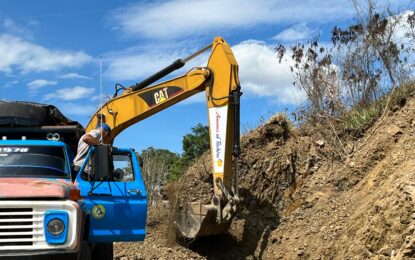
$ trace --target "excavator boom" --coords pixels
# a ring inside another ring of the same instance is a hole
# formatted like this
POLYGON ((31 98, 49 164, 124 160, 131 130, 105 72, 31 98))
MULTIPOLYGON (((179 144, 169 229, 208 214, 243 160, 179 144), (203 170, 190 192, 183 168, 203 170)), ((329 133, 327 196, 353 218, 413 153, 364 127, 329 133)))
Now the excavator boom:
POLYGON ((205 91, 209 122, 210 141, 214 186, 214 192, 210 206, 197 203, 182 205, 181 209, 176 216, 176 225, 180 234, 188 238, 194 238, 198 236, 222 233, 227 230, 236 211, 236 206, 238 202, 237 172, 232 172, 232 164, 236 162, 240 152, 239 137, 239 101, 241 94, 238 73, 238 65, 230 47, 223 38, 216 37, 213 43, 184 59, 180 59, 141 82, 124 89, 121 95, 117 96, 118 88, 114 97, 105 103, 92 117, 86 128, 87 132, 95 128, 100 122, 104 122, 112 128, 111 136, 104 139, 105 143, 112 144, 115 137, 128 127, 165 109, 197 93, 205 91), (173 71, 182 67, 189 60, 211 48, 211 54, 206 67, 195 67, 184 75, 158 84, 152 84, 173 71))

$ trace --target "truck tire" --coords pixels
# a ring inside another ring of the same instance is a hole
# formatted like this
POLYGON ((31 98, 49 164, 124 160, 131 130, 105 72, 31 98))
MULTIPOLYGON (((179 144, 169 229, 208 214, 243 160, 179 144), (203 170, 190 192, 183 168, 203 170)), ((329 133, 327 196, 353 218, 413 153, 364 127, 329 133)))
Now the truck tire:
POLYGON ((81 247, 77 257, 77 260, 90 260, 91 258, 91 244, 90 244, 84 240, 81 245, 81 247))
POLYGON ((93 260, 112 260, 113 258, 113 243, 111 242, 109 243, 96 243, 93 248, 91 254, 92 257, 90 258, 93 260))

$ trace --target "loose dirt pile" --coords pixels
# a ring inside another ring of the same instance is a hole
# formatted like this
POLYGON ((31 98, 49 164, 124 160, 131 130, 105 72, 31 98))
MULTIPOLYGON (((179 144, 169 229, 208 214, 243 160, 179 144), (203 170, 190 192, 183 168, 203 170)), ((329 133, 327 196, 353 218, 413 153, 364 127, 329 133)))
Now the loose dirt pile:
MULTIPOLYGON (((228 233, 220 236, 205 238, 186 244, 172 242, 169 226, 169 212, 161 206, 151 208, 149 212, 148 233, 145 243, 117 243, 114 250, 117 258, 160 259, 336 259, 415 259, 415 209, 415 98, 411 97, 400 108, 389 112, 383 120, 374 124, 359 140, 338 142, 348 156, 339 157, 328 142, 314 133, 296 130, 280 115, 270 119, 267 123, 243 137, 242 142, 243 152, 240 158, 240 193, 243 201, 228 233)), ((177 184, 178 196, 186 196, 194 200, 201 199, 209 203, 212 194, 209 155, 204 155, 177 184)))
POLYGON ((158 259, 163 260, 172 259, 205 259, 199 255, 199 254, 177 244, 174 240, 174 234, 170 224, 169 212, 164 205, 160 204, 160 205, 149 207, 147 222, 147 234, 144 242, 131 242, 115 243, 114 250, 114 259, 158 259))

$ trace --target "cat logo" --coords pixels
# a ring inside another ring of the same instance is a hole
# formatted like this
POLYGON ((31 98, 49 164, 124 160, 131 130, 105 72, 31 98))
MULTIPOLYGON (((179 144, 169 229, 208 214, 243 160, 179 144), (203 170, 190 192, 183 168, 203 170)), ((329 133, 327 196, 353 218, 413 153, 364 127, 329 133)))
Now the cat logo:
POLYGON ((156 104, 159 104, 164 102, 169 98, 167 90, 167 87, 166 87, 162 89, 161 89, 157 92, 154 93, 154 99, 156 104))
POLYGON ((146 103, 149 107, 152 107, 163 103, 176 96, 184 91, 182 88, 175 86, 164 86, 162 87, 158 87, 150 90, 143 93, 138 94, 138 96, 142 98, 146 103))

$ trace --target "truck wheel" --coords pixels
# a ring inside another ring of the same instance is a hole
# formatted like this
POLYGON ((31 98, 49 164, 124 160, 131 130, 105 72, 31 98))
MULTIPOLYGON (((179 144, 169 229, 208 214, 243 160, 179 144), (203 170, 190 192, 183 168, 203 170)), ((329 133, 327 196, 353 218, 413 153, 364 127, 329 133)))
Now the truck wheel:
POLYGON ((77 260, 91 260, 91 245, 87 242, 83 241, 81 245, 80 251, 79 251, 78 255, 77 260))
POLYGON ((113 258, 113 243, 111 242, 109 243, 96 243, 93 248, 92 253, 92 260, 112 260, 113 258))

